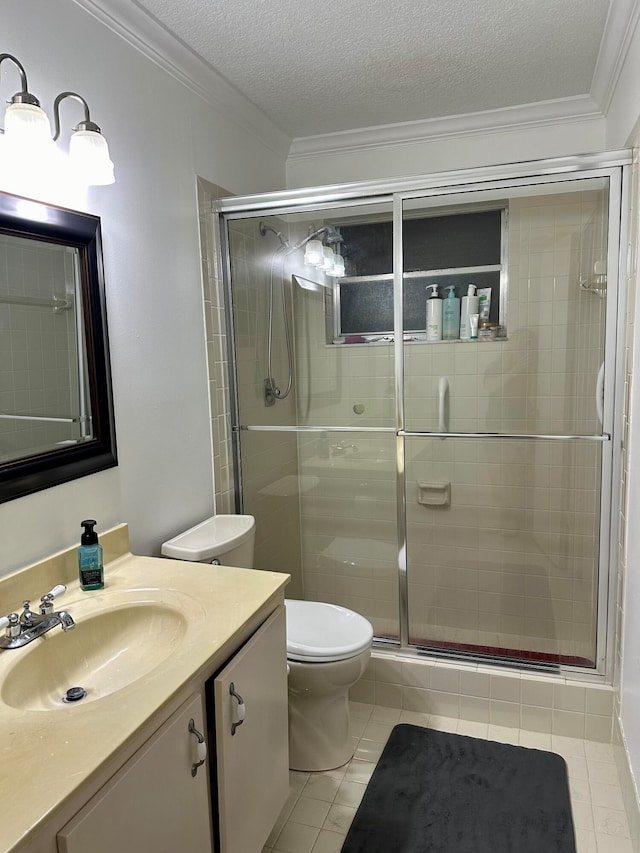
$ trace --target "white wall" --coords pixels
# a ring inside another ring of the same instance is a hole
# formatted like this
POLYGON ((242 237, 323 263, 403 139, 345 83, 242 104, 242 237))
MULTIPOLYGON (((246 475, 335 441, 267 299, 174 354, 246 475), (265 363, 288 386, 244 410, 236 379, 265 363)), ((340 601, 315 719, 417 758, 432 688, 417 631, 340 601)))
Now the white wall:
MULTIPOLYGON (((96 517, 102 530, 119 520, 129 522, 134 552, 157 553, 164 538, 213 512, 213 486, 196 190, 197 174, 236 193, 283 188, 285 150, 265 144, 241 122, 236 123, 193 92, 71 0, 3 0, 2 11, 3 50, 16 55, 26 68, 30 89, 49 113, 56 93, 71 88, 84 96, 108 140, 116 168, 116 185, 90 189, 85 202, 76 199, 74 206, 101 216, 119 461, 117 468, 0 505, 1 574, 78 540, 80 520, 96 517)), ((18 75, 2 63, 2 96, 5 101, 18 89, 18 75)), ((80 118, 78 105, 68 105, 63 113, 66 135, 80 118)), ((70 204, 64 194, 49 192, 46 201, 70 204)), ((278 132, 263 134, 272 143, 278 132)))
POLYGON ((366 135, 340 140, 336 134, 330 139, 295 140, 287 165, 287 186, 291 188, 355 181, 427 174, 443 171, 602 151, 605 146, 603 118, 591 117, 549 121, 531 126, 510 127, 498 124, 492 129, 480 129, 476 132, 456 130, 444 133, 435 127, 432 134, 409 141, 393 142, 393 134, 389 128, 389 141, 375 145, 376 134, 371 135, 373 144, 367 144, 366 135), (322 151, 323 141, 336 147, 322 151))

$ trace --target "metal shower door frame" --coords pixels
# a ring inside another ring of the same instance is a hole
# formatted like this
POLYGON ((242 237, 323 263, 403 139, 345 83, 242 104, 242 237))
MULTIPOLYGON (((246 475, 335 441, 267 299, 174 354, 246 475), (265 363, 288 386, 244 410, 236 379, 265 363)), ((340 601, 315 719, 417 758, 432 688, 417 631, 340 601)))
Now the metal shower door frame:
POLYGON ((395 180, 373 181, 220 199, 213 208, 219 219, 226 304, 225 318, 229 367, 229 381, 237 512, 244 511, 240 431, 325 432, 373 432, 395 433, 396 444, 397 543, 399 598, 399 641, 382 642, 412 657, 426 653, 409 642, 405 472, 405 438, 418 435, 456 439, 595 441, 602 443, 598 607, 595 669, 561 665, 560 672, 568 678, 597 681, 612 680, 615 648, 608 635, 616 617, 617 581, 613 568, 617 563, 617 527, 619 511, 621 412, 616 412, 616 402, 623 399, 624 376, 615 368, 622 363, 625 330, 627 203, 629 187, 627 168, 632 162, 629 150, 456 171, 395 180), (410 199, 431 198, 489 190, 577 181, 597 177, 609 179, 606 328, 605 333, 605 395, 602 434, 591 436, 416 432, 406 429, 404 402, 404 350, 402 330, 402 227, 404 202, 410 199), (240 423, 232 307, 231 268, 227 220, 256 218, 260 216, 314 213, 385 201, 392 204, 394 248, 394 317, 395 427, 305 426, 266 426, 240 423))

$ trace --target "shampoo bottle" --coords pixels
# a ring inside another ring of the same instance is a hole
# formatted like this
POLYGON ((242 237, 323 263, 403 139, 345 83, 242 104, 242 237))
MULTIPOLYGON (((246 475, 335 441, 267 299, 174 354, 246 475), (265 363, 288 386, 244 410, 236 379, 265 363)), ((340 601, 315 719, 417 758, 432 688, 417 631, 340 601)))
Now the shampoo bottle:
POLYGON ((85 520, 80 525, 85 529, 81 536, 81 542, 78 552, 79 576, 81 590, 93 590, 102 589, 104 585, 103 550, 98 540, 98 536, 94 529, 97 523, 95 520, 85 520))
POLYGON ((464 340, 468 340, 472 338, 470 316, 479 313, 478 307, 479 301, 477 294, 477 289, 475 285, 469 283, 467 294, 461 301, 460 339, 464 340))
POLYGON ((426 340, 431 342, 442 340, 442 316, 443 312, 442 305, 442 301, 439 297, 438 292, 438 284, 434 284, 427 286, 427 292, 431 291, 427 298, 426 313, 426 340))
POLYGON ((442 336, 443 340, 458 340, 460 333, 460 299, 455 296, 455 286, 452 285, 447 288, 449 292, 448 297, 444 300, 443 309, 443 322, 442 327, 443 331, 442 336))

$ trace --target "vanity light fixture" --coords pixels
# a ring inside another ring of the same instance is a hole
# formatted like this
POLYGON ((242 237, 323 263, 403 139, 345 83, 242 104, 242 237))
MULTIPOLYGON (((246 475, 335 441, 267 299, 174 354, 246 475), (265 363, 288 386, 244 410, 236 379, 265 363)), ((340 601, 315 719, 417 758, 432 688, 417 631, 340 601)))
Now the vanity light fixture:
POLYGON ((50 154, 53 148, 53 142, 49 120, 38 99, 28 91, 27 79, 25 70, 21 63, 10 54, 2 53, 0 57, 0 70, 3 61, 9 59, 16 65, 20 73, 21 85, 21 90, 13 95, 5 112, 4 140, 7 147, 31 156, 40 156, 50 154))
POLYGON ((84 98, 73 92, 62 92, 54 101, 55 132, 52 136, 49 120, 38 99, 28 91, 27 78, 25 69, 15 56, 3 52, 0 56, 0 67, 5 60, 9 60, 20 70, 21 90, 12 97, 5 113, 5 123, 2 131, 3 157, 6 166, 12 160, 17 164, 28 164, 30 160, 41 164, 54 155, 56 149, 54 143, 60 135, 59 106, 63 99, 71 97, 79 101, 84 107, 84 119, 74 128, 69 145, 69 161, 72 172, 86 185, 105 185, 114 183, 114 167, 109 155, 107 143, 98 125, 91 121, 88 104, 84 98))
POLYGON ((76 93, 68 91, 59 94, 54 101, 54 116, 55 130, 53 139, 57 140, 60 134, 59 106, 65 98, 72 98, 80 102, 84 109, 84 120, 74 127, 69 144, 69 157, 73 169, 86 184, 93 185, 108 185, 115 182, 114 165, 110 158, 108 146, 99 126, 91 121, 89 107, 85 99, 76 93))
POLYGON ((309 236, 301 243, 305 245, 304 264, 311 266, 331 277, 337 278, 345 275, 345 264, 340 252, 331 246, 339 246, 343 239, 335 227, 328 225, 315 230, 311 227, 309 236), (323 241, 327 242, 325 246, 323 241))
POLYGON ((318 239, 311 239, 306 243, 304 261, 306 265, 317 267, 319 265, 323 263, 324 259, 323 249, 324 249, 322 242, 318 239))

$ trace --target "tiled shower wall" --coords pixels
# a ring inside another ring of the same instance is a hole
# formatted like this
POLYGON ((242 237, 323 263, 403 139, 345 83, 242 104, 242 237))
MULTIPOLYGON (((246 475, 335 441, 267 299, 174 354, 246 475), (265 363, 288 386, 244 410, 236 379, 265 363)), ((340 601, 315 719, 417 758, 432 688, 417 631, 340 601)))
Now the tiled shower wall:
POLYGON ((216 513, 235 513, 235 493, 233 477, 233 458, 232 453, 228 363, 225 323, 222 263, 217 225, 212 214, 213 199, 228 196, 228 191, 199 177, 197 187, 205 326, 207 351, 211 416, 212 454, 214 475, 215 505, 216 513))
MULTIPOLYGON (((413 439, 407 441, 407 507, 410 617, 412 639, 522 649, 592 659, 599 501, 599 451, 596 443, 454 441, 413 439), (425 506, 417 502, 418 484, 432 489, 451 483, 449 506, 425 506)), ((600 431, 595 412, 595 382, 602 357, 604 300, 579 288, 580 279, 592 280, 594 262, 604 257, 604 193, 586 192, 514 200, 510 203, 508 333, 507 341, 405 346, 406 419, 408 428, 437 428, 438 379, 445 376, 449 384, 449 430, 589 434, 600 431)), ((329 434, 330 458, 316 438, 300 437, 300 472, 319 479, 314 489, 301 496, 305 595, 339 602, 369 616, 380 635, 397 633, 395 467, 395 443, 383 435, 329 434), (336 447, 341 437, 358 449, 336 447)), ((322 300, 318 295, 296 290, 297 355, 300 423, 382 426, 393 425, 393 355, 391 345, 326 347, 322 300)))
MULTIPOLYGON (((50 245, 27 245, 27 241, 4 236, 0 245, 0 413, 68 418, 78 416, 78 378, 74 293, 74 263, 72 254, 67 248, 50 245), (34 304, 15 304, 14 299, 39 299, 51 301, 51 308, 34 304), (54 308, 53 300, 58 300, 61 307, 54 308)), ((80 435, 78 424, 16 420, 1 418, 0 423, 0 461, 18 457, 26 447, 31 452, 49 447, 59 441, 77 439, 80 435)))
MULTIPOLYGON (((267 373, 267 348, 270 263, 278 243, 274 235, 261 236, 256 219, 231 221, 229 233, 231 273, 233 285, 235 349, 238 388, 240 392, 240 419, 243 424, 278 425, 295 425, 296 391, 269 408, 264 405, 263 386, 267 373)), ((298 463, 295 433, 243 432, 241 436, 244 511, 256 517, 255 568, 291 573, 287 595, 302 598, 298 463)), ((201 222, 203 234, 203 279, 209 283, 205 293, 212 421, 214 469, 216 489, 216 512, 235 512, 235 500, 230 423, 228 372, 224 323, 224 300, 219 250, 210 215, 212 198, 226 194, 201 180, 201 222)), ((275 381, 283 390, 286 386, 286 353, 277 292, 274 319, 273 370, 275 381)))

